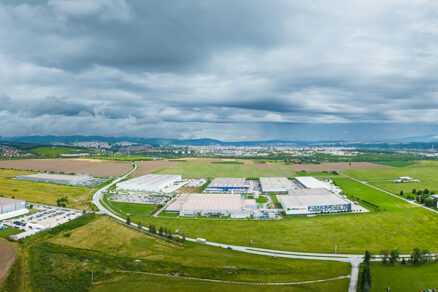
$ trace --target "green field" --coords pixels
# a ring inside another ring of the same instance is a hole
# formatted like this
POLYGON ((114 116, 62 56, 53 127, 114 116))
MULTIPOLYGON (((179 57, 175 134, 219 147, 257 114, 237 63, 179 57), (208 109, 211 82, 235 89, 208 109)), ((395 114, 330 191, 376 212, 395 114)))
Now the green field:
POLYGON ((402 189, 405 194, 411 193, 412 189, 420 190, 429 189, 430 191, 434 191, 438 193, 438 181, 437 177, 438 173, 438 161, 422 161, 421 164, 404 168, 372 169, 374 170, 354 170, 342 171, 346 174, 362 181, 366 181, 372 185, 386 190, 395 194, 399 194, 402 189), (421 180, 420 182, 398 183, 391 182, 395 179, 402 176, 407 176, 421 180))
POLYGON ((375 262, 370 265, 372 283, 372 287, 371 291, 386 291, 386 287, 390 287, 392 291, 420 291, 428 289, 438 289, 438 263, 433 263, 417 266, 408 264, 404 265, 400 264, 390 265, 384 265, 380 262, 375 262))
POLYGON ((167 277, 162 277, 143 275, 134 275, 130 276, 122 275, 118 275, 122 278, 116 282, 109 281, 106 283, 99 284, 93 287, 93 291, 100 292, 125 291, 145 291, 145 286, 147 286, 147 291, 197 291, 201 292, 206 291, 215 291, 219 292, 228 291, 241 291, 245 290, 254 291, 272 292, 283 291, 294 291, 298 292, 311 291, 347 291, 349 282, 349 279, 344 279, 319 283, 305 284, 282 286, 264 286, 248 285, 228 284, 214 283, 202 281, 178 279, 167 277))
POLYGON ((130 214, 132 218, 134 216, 137 220, 144 221, 140 219, 147 216, 149 216, 152 211, 156 210, 158 206, 157 205, 145 204, 126 203, 109 201, 110 207, 120 213, 129 214, 130 214))
POLYGON ((251 161, 247 161, 243 164, 229 163, 221 164, 223 163, 213 163, 201 161, 185 161, 169 167, 159 170, 153 173, 166 174, 180 174, 185 178, 194 178, 217 177, 250 177, 285 176, 293 175, 293 171, 284 165, 275 163, 262 164, 258 165, 265 168, 259 167, 251 161))
POLYGON ((1 291, 86 291, 90 290, 103 291, 186 291, 219 291, 234 291, 245 289, 260 291, 288 291, 293 288, 303 291, 346 291, 350 279, 344 279, 290 286, 243 285, 205 282, 201 279, 252 282, 291 282, 319 280, 349 275, 350 269, 348 263, 276 258, 248 254, 189 242, 185 247, 146 234, 135 229, 126 227, 103 216, 90 215, 83 216, 49 232, 45 232, 31 240, 23 242, 20 246, 18 258, 1 291), (137 273, 155 273, 160 274, 154 276, 137 273), (174 274, 174 278, 162 276, 174 274), (181 277, 191 277, 195 279, 190 280, 181 277), (93 270, 93 282, 90 281, 93 270))
POLYGON ((86 152, 87 153, 96 152, 83 149, 64 147, 39 147, 31 150, 31 151, 40 156, 54 158, 59 158, 61 154, 82 153, 86 152))
POLYGON ((13 170, 9 170, 0 169, 0 195, 7 197, 13 197, 31 202, 52 205, 56 205, 57 199, 65 197, 69 202, 66 206, 73 208, 88 209, 88 205, 84 202, 87 198, 94 190, 90 188, 74 187, 64 185, 17 180, 11 179, 19 175, 31 174, 32 172, 13 170), (74 201, 85 194, 84 199, 78 202, 74 201))
POLYGON ((373 162, 371 163, 382 165, 394 167, 406 167, 411 166, 417 164, 417 162, 413 161, 385 161, 381 162, 373 162))

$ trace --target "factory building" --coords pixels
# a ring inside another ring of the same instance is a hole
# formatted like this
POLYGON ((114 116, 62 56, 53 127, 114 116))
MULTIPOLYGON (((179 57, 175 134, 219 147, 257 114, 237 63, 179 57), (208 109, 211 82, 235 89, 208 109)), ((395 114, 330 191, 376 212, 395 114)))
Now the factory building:
POLYGON ((243 217, 247 217, 252 213, 254 208, 257 208, 255 200, 243 200, 240 194, 183 194, 167 207, 166 212, 177 212, 181 216, 193 216, 197 215, 206 216, 222 216, 243 217))
POLYGON ((228 192, 235 193, 244 193, 248 192, 249 187, 249 183, 246 182, 245 178, 215 178, 209 185, 206 189, 205 191, 207 192, 228 193, 228 192))
POLYGON ((30 181, 39 182, 54 183, 74 186, 86 184, 88 182, 89 182, 95 179, 91 176, 83 175, 71 175, 59 174, 41 173, 36 174, 24 175, 15 177, 15 179, 30 181))
POLYGON ((260 177, 260 182, 263 194, 264 193, 284 193, 288 191, 289 189, 293 189, 297 187, 290 181, 290 180, 285 177, 260 177))
POLYGON ((351 203, 340 196, 330 192, 324 188, 314 188, 312 189, 299 189, 289 190, 287 195, 278 195, 277 198, 281 204, 286 215, 304 215, 326 213, 351 212, 351 203))
POLYGON ((124 181, 117 184, 117 189, 122 190, 137 191, 160 192, 179 181, 183 180, 182 179, 181 175, 162 175, 149 174, 124 181))
POLYGON ((0 220, 10 218, 21 215, 25 214, 29 211, 25 208, 26 206, 26 201, 22 200, 18 200, 2 197, 0 197, 0 220))
POLYGON ((326 189, 330 191, 332 188, 333 187, 329 184, 323 182, 313 177, 307 176, 303 177, 295 177, 294 180, 295 184, 300 187, 303 188, 313 189, 316 188, 321 188, 326 189))

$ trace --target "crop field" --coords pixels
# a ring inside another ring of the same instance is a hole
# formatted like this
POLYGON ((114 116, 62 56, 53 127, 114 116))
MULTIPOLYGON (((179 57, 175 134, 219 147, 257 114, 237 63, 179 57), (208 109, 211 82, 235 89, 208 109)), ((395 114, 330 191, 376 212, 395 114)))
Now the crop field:
POLYGON ((292 170, 297 171, 315 172, 328 171, 342 170, 365 169, 375 169, 390 168, 390 166, 365 162, 351 162, 351 166, 349 162, 335 162, 333 163, 309 164, 294 164, 288 165, 292 170))
POLYGON ((384 165, 394 167, 407 167, 418 164, 418 162, 414 161, 385 161, 383 162, 373 162, 376 164, 384 165))
POLYGON ((387 287, 391 287, 391 291, 422 291, 428 289, 438 289, 438 263, 431 263, 418 266, 408 264, 404 265, 400 264, 390 265, 385 265, 376 262, 371 264, 370 267, 372 283, 372 291, 385 291, 387 287))
POLYGON ((340 177, 335 179, 336 183, 342 187, 346 193, 379 206, 380 211, 360 214, 339 214, 310 217, 287 217, 283 220, 204 220, 185 218, 140 217, 130 216, 133 222, 141 221, 146 226, 151 223, 174 230, 178 229, 190 237, 202 237, 212 241, 231 244, 248 245, 252 239, 254 246, 277 249, 313 252, 333 252, 335 244, 339 253, 363 253, 366 249, 378 254, 382 249, 393 249, 396 245, 402 252, 410 252, 414 247, 425 248, 438 252, 438 247, 434 243, 438 233, 438 214, 413 205, 350 179, 340 177))
POLYGON ((178 162, 166 160, 153 160, 151 161, 136 161, 136 163, 138 167, 136 171, 131 176, 136 177, 151 173, 159 170, 165 168, 174 166, 178 164, 178 162))
POLYGON ((86 153, 94 152, 96 151, 92 151, 86 150, 76 148, 60 147, 40 147, 30 150, 40 156, 55 158, 59 158, 61 154, 79 153, 88 152, 86 153))
POLYGON ((194 178, 217 177, 253 177, 276 176, 287 176, 293 173, 293 171, 286 168, 285 165, 281 165, 276 163, 260 164, 256 164, 251 161, 246 161, 242 164, 216 163, 211 163, 210 161, 198 160, 193 161, 188 161, 180 162, 176 164, 154 172, 154 173, 165 174, 180 174, 185 178, 194 178))
POLYGON ((83 209, 88 209, 88 206, 82 201, 74 202, 82 196, 85 195, 83 199, 86 200, 87 195, 93 191, 93 189, 80 187, 73 187, 64 185, 16 180, 10 179, 19 175, 31 174, 25 171, 11 170, 4 170, 0 169, 0 194, 6 197, 13 197, 35 203, 52 205, 56 205, 58 198, 67 198, 68 200, 67 207, 83 209))
POLYGON ((26 159, 24 160, 8 160, 0 161, 0 168, 23 170, 28 170, 46 172, 67 173, 65 174, 76 173, 84 173, 89 175, 101 177, 120 176, 132 169, 132 164, 128 162, 120 162, 84 159, 26 159))
POLYGON ((8 272, 14 261, 15 255, 15 250, 13 246, 9 243, 5 241, 1 240, 0 241, 0 287, 2 283, 8 272))
POLYGON ((427 188, 428 190, 438 192, 438 161, 422 161, 421 164, 408 167, 400 168, 379 169, 371 170, 358 170, 344 171, 344 173, 360 180, 365 181, 375 186, 396 194, 399 194, 402 189, 405 194, 409 194, 414 188, 417 190, 423 190, 427 188), (398 183, 391 182, 395 179, 402 176, 407 176, 421 180, 420 182, 398 183))

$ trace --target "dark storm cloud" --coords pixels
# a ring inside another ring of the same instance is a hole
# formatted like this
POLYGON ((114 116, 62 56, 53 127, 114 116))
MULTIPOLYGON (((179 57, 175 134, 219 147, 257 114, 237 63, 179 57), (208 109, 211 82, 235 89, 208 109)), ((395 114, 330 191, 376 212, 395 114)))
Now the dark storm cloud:
POLYGON ((315 1, 308 3, 301 1, 268 1, 256 0, 194 1, 41 0, 37 1, 3 1, 0 5, 0 57, 0 135, 57 134, 122 135, 172 137, 210 137, 226 139, 295 139, 301 137, 346 138, 350 139, 429 134, 435 130, 438 120, 438 78, 436 74, 438 37, 437 4, 432 1, 315 1))

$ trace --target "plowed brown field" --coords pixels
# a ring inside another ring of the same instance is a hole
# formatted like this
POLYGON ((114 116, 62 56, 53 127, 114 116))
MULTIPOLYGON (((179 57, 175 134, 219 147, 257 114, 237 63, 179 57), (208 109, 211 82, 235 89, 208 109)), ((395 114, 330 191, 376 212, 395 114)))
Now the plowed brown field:
POLYGON ((8 160, 0 161, 0 168, 7 168, 21 170, 28 170, 48 172, 51 171, 58 173, 64 172, 65 174, 72 173, 82 173, 94 176, 100 176, 104 177, 115 176, 120 176, 132 169, 132 164, 128 162, 122 162, 108 161, 85 159, 26 159, 24 160, 8 160))
POLYGON ((0 240, 0 287, 14 261, 15 257, 15 250, 13 246, 7 242, 2 240, 0 240))

